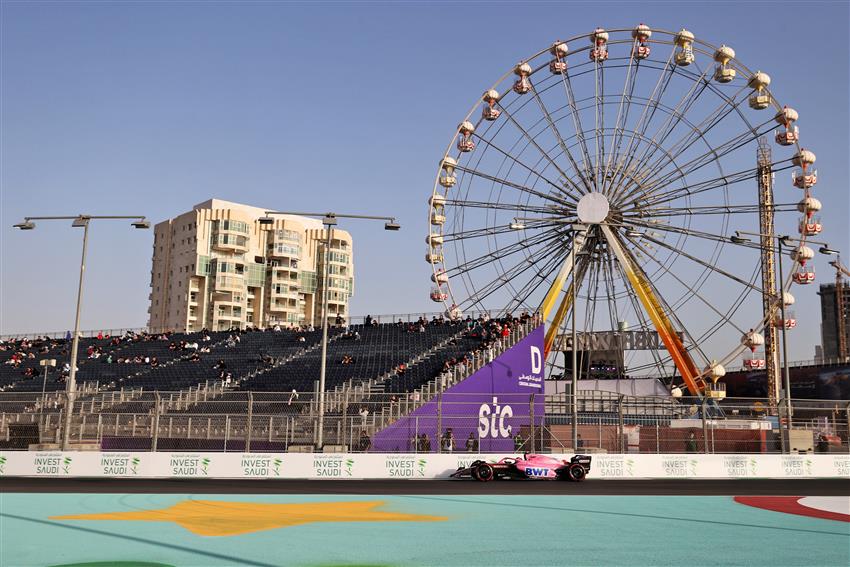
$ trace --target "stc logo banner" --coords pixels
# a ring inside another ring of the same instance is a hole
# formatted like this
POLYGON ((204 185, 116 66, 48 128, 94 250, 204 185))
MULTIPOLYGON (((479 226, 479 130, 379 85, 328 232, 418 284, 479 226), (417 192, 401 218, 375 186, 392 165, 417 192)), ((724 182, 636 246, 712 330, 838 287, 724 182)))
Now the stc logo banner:
POLYGON ((440 438, 448 429, 452 430, 454 452, 466 452, 466 443, 472 433, 480 452, 514 452, 518 436, 530 449, 529 437, 532 421, 539 426, 544 417, 543 354, 544 331, 542 325, 493 361, 460 383, 448 389, 415 411, 374 435, 372 451, 414 451, 414 438, 427 437, 433 452, 440 447, 440 438))

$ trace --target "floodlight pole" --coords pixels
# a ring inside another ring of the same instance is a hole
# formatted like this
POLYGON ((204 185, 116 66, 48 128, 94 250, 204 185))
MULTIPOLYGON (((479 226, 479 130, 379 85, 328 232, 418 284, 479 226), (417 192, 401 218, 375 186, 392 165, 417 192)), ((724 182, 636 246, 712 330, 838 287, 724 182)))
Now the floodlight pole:
POLYGON ((571 287, 572 293, 571 323, 572 327, 572 376, 571 380, 572 388, 572 444, 574 452, 578 450, 578 410, 577 406, 578 400, 578 365, 577 320, 576 316, 577 304, 577 285, 578 281, 575 274, 576 256, 578 253, 578 248, 584 245, 583 241, 586 228, 582 225, 574 224, 572 228, 573 252, 570 256, 571 258, 571 264, 570 271, 572 279, 571 287))
MULTIPOLYGON (((792 414, 793 408, 791 394, 790 370, 787 346, 787 331, 785 309, 785 288, 783 278, 782 258, 785 246, 793 242, 803 244, 807 242, 821 245, 820 253, 825 254, 832 254, 837 252, 828 248, 828 243, 808 239, 804 240, 784 235, 767 234, 742 231, 735 231, 737 238, 731 238, 732 242, 738 244, 744 244, 750 240, 739 236, 743 235, 768 237, 777 241, 779 278, 777 278, 779 285, 779 297, 781 324, 782 348, 786 417, 787 421, 786 428, 789 433, 787 436, 783 433, 780 419, 780 432, 782 452, 790 452, 790 432, 793 428, 792 421, 792 414)), ((769 320, 767 324, 773 324, 769 320)))
POLYGON ((332 224, 329 216, 325 222, 326 231, 325 252, 323 271, 323 287, 321 316, 322 331, 321 354, 319 389, 318 424, 317 429, 317 442, 319 448, 323 447, 324 435, 325 391, 327 356, 328 330, 328 310, 330 246, 331 246, 333 225, 336 222, 334 218, 332 224))
POLYGON ((269 215, 287 215, 313 217, 320 217, 326 229, 325 250, 325 256, 323 272, 323 287, 321 317, 322 332, 320 373, 318 399, 318 419, 316 433, 317 448, 321 449, 324 445, 325 390, 326 386, 327 353, 328 333, 328 293, 330 250, 333 226, 337 224, 337 218, 344 218, 374 220, 385 220, 385 230, 396 231, 401 228, 396 222, 395 217, 345 214, 340 214, 331 212, 325 213, 313 213, 278 211, 265 211, 266 216, 260 219, 260 224, 269 224, 273 222, 269 215))
POLYGON ((69 374, 67 378, 66 389, 66 408, 61 449, 66 452, 69 448, 73 409, 76 391, 76 375, 78 354, 81 308, 81 304, 84 284, 85 264, 86 257, 89 225, 89 220, 84 221, 84 230, 82 250, 75 315, 74 333, 72 338, 72 342, 69 374))
POLYGON ((32 230, 35 226, 32 220, 73 220, 72 226, 84 228, 83 241, 76 304, 74 330, 71 349, 69 374, 66 380, 66 397, 64 423, 61 447, 62 452, 68 450, 70 443, 70 438, 74 401, 76 390, 76 375, 80 328, 81 306, 84 284, 85 264, 86 260, 89 224, 91 220, 100 219, 131 219, 134 227, 140 229, 147 229, 150 225, 143 215, 124 216, 120 215, 81 215, 70 216, 49 216, 25 217, 24 222, 14 226, 23 230, 32 230))

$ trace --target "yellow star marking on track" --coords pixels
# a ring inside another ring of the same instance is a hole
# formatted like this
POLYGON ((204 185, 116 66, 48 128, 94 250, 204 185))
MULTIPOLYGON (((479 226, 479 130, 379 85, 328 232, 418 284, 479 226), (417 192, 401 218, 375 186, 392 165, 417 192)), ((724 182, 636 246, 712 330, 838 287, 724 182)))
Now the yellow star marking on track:
POLYGON ((58 516, 51 517, 50 520, 96 520, 173 522, 195 534, 205 536, 229 536, 319 522, 341 522, 446 521, 447 517, 398 513, 378 510, 386 502, 379 501, 290 503, 286 504, 253 503, 195 500, 184 500, 168 508, 153 510, 58 516))

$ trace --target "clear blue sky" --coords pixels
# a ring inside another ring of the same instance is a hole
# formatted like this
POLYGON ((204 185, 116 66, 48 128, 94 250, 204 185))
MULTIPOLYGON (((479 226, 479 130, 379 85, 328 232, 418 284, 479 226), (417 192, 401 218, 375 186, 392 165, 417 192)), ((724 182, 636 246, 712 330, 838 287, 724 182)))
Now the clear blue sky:
MULTIPOLYGON (((356 314, 434 310, 428 296, 430 268, 423 261, 427 206, 437 162, 459 121, 484 90, 516 62, 561 38, 604 27, 629 27, 641 22, 666 30, 686 27, 711 43, 733 45, 742 63, 771 73, 773 95, 801 112, 800 127, 808 146, 817 152, 826 240, 850 253, 848 233, 848 3, 593 3, 426 3, 398 5, 382 3, 2 2, 2 173, 0 332, 64 330, 72 325, 81 234, 67 225, 42 223, 34 232, 19 232, 10 227, 24 215, 94 213, 145 214, 156 223, 211 197, 282 209, 320 209, 396 215, 404 225, 400 233, 385 233, 379 225, 346 224, 356 241, 356 294, 351 309, 356 314)), ((152 233, 133 231, 122 223, 100 223, 92 227, 83 328, 144 326, 146 316, 152 233)), ((810 358, 820 335, 818 299, 814 285, 798 295, 798 329, 792 352, 793 358, 810 358)), ((821 283, 833 277, 825 261, 818 259, 821 283)))

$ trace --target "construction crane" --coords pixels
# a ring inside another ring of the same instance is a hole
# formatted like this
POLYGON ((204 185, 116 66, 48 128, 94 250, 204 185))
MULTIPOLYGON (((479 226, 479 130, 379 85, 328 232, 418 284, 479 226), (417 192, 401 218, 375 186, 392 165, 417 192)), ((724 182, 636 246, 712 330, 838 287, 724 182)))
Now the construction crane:
POLYGON ((765 368, 768 382, 768 402, 772 411, 776 411, 780 388, 780 369, 778 351, 778 330, 773 323, 778 303, 783 296, 782 292, 777 293, 777 284, 775 268, 774 237, 774 207, 772 157, 771 147, 765 137, 758 138, 757 156, 759 203, 759 214, 761 241, 761 279, 763 294, 763 313, 767 322, 764 331, 765 368))
POLYGON ((841 264, 840 257, 834 261, 828 262, 836 269, 835 292, 838 344, 838 358, 845 361, 850 355, 847 342, 846 325, 844 310, 844 282, 843 275, 850 277, 850 269, 841 264))

